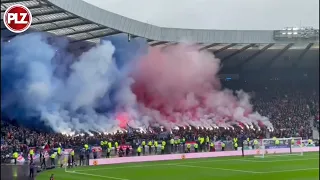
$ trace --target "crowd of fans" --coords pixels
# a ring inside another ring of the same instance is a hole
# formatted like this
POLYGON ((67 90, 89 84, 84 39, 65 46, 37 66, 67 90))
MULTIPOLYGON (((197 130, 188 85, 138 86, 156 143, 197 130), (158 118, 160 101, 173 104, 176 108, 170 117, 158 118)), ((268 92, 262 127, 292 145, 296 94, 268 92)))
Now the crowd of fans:
POLYGON ((57 133, 40 132, 20 126, 12 121, 1 121, 1 154, 6 154, 13 151, 18 151, 27 153, 29 147, 42 147, 46 146, 52 148, 60 146, 64 148, 71 148, 77 146, 82 146, 86 143, 90 145, 99 145, 101 140, 106 140, 116 141, 121 145, 129 141, 154 140, 162 140, 177 136, 183 137, 188 141, 195 141, 198 137, 198 135, 207 136, 215 140, 230 140, 242 133, 247 137, 254 138, 289 137, 301 137, 304 139, 312 138, 312 130, 316 125, 319 129, 319 121, 314 119, 318 119, 319 111, 318 94, 316 90, 306 91, 292 91, 289 87, 287 91, 280 88, 264 87, 259 90, 252 89, 250 93, 253 97, 252 101, 254 110, 269 118, 274 127, 274 131, 271 132, 263 128, 259 129, 250 129, 237 127, 228 129, 222 128, 217 129, 187 128, 180 128, 169 133, 158 128, 152 128, 152 132, 150 131, 145 132, 135 131, 131 133, 125 132, 110 134, 96 133, 90 134, 84 134, 76 136, 70 136, 57 133))

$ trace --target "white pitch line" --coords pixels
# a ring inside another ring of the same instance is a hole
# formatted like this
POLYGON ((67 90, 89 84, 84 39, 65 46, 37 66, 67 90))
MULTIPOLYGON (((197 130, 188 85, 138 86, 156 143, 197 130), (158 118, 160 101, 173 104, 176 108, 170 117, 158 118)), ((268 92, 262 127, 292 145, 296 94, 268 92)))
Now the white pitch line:
POLYGON ((110 179, 121 180, 130 180, 128 179, 120 178, 109 176, 105 176, 93 174, 83 173, 72 171, 66 171, 64 172, 78 174, 82 175, 91 176, 98 177, 106 179, 110 179))
POLYGON ((193 164, 209 162, 216 162, 235 161, 239 161, 258 162, 276 162, 283 161, 281 162, 299 161, 303 161, 317 159, 319 158, 304 158, 306 159, 301 158, 297 159, 279 160, 251 160, 241 159, 237 158, 239 159, 215 159, 203 161, 188 162, 178 163, 161 164, 149 165, 142 165, 126 166, 116 167, 98 168, 92 169, 78 170, 74 169, 78 172, 92 171, 103 170, 121 169, 128 168, 136 168, 145 167, 162 166, 186 164, 193 164))
POLYGON ((306 168, 302 169, 297 169, 285 170, 273 171, 259 172, 260 173, 266 174, 271 173, 276 173, 287 172, 302 171, 315 170, 319 170, 319 168, 306 168))
POLYGON ((311 160, 320 159, 318 158, 309 158, 303 159, 299 158, 301 159, 297 159, 281 160, 249 160, 243 159, 238 161, 252 162, 265 163, 280 162, 285 162, 298 161, 302 161, 311 160))
POLYGON ((260 172, 251 171, 241 170, 233 169, 217 168, 213 167, 199 166, 183 165, 175 165, 173 166, 186 167, 196 168, 209 169, 218 170, 231 171, 238 172, 247 173, 256 174, 260 172))

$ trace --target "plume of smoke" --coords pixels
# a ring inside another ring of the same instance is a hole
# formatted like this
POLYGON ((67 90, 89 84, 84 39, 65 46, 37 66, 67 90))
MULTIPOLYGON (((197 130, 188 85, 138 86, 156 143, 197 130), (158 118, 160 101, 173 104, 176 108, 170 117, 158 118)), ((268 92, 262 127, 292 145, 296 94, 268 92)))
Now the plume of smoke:
POLYGON ((193 45, 178 45, 159 48, 150 48, 147 54, 142 57, 134 69, 133 75, 135 82, 132 87, 133 91, 136 95, 140 107, 141 113, 148 116, 152 123, 157 123, 167 128, 173 128, 177 126, 181 126, 191 125, 197 127, 211 127, 215 124, 226 125, 242 123, 249 126, 253 124, 258 125, 258 121, 263 121, 264 125, 272 126, 267 118, 261 116, 257 113, 252 113, 252 108, 249 95, 241 90, 236 92, 236 97, 231 90, 222 89, 217 75, 220 65, 220 60, 214 57, 212 53, 204 51, 200 51, 193 45))
POLYGON ((249 95, 241 91, 237 91, 235 96, 231 90, 222 89, 217 74, 220 67, 220 61, 211 53, 204 51, 199 52, 197 46, 190 44, 174 45, 163 48, 148 48, 146 40, 137 38, 128 42, 125 36, 121 35, 102 39, 101 43, 83 54, 79 57, 75 57, 66 51, 68 42, 64 39, 52 39, 48 42, 48 36, 41 34, 27 34, 15 38, 8 43, 2 43, 2 60, 1 64, 2 88, 1 112, 8 117, 18 119, 21 123, 34 126, 39 123, 35 119, 40 120, 57 132, 68 132, 76 130, 108 132, 124 128, 128 125, 135 128, 154 126, 163 126, 167 129, 190 126, 211 128, 218 126, 229 127, 233 124, 242 123, 246 125, 256 125, 260 122, 267 126, 272 127, 268 119, 252 111, 249 95))
POLYGON ((134 105, 135 99, 130 95, 130 86, 133 81, 124 74, 118 66, 114 57, 115 48, 110 41, 106 42, 91 49, 76 59, 65 51, 65 46, 60 46, 58 50, 56 45, 64 42, 53 43, 51 46, 47 41, 46 36, 42 34, 29 34, 14 38, 10 43, 2 43, 2 78, 6 80, 2 82, 2 101, 2 112, 11 118, 17 118, 22 123, 28 125, 34 125, 37 123, 31 119, 37 118, 41 120, 55 131, 64 132, 75 130, 86 130, 107 131, 111 129, 118 129, 119 123, 115 117, 115 112, 118 105, 134 105))

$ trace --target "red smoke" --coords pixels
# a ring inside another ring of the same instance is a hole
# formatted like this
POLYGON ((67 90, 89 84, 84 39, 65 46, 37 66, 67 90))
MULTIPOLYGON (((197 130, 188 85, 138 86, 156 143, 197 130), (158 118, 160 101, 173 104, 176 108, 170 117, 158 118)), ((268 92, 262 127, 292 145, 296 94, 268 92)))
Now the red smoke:
MULTIPOLYGON (((247 115, 252 112, 252 108, 249 102, 249 96, 241 91, 237 92, 237 96, 234 96, 233 92, 229 90, 222 90, 219 79, 217 76, 220 66, 220 60, 214 57, 213 53, 206 51, 199 51, 197 47, 186 45, 177 45, 163 48, 154 47, 149 49, 148 53, 139 60, 132 75, 135 81, 131 89, 136 96, 139 106, 139 110, 143 116, 147 116, 152 124, 157 123, 166 127, 181 126, 189 125, 196 126, 211 126, 216 122, 224 119, 228 119, 232 122, 240 121, 246 124, 251 124, 254 120, 257 125, 257 119, 250 120, 247 115)), ((254 118, 260 118, 255 113, 254 118)))

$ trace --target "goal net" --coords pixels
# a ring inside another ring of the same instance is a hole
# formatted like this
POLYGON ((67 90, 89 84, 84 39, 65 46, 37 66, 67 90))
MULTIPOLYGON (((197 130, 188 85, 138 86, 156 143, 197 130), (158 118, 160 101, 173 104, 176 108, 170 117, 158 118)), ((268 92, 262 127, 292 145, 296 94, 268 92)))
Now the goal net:
POLYGON ((277 138, 267 139, 263 139, 259 142, 259 146, 256 150, 256 154, 255 157, 259 157, 263 158, 268 155, 303 155, 302 144, 302 138, 300 137, 293 137, 289 138, 277 138))

